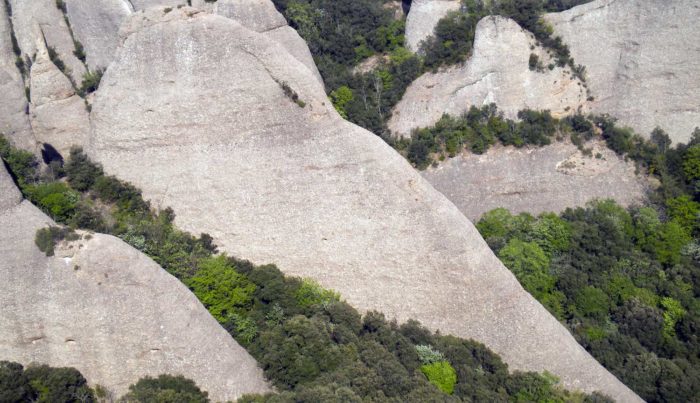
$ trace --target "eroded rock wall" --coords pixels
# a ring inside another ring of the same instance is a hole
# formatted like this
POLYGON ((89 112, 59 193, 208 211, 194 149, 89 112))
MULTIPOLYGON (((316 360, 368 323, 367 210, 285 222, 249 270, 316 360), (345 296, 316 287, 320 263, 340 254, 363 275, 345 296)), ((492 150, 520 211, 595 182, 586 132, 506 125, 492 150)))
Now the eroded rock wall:
POLYGON ((537 54, 545 67, 551 60, 545 50, 537 46, 533 35, 523 29, 514 21, 505 17, 493 16, 482 19, 476 26, 473 54, 464 64, 448 68, 434 73, 430 72, 421 76, 409 86, 401 101, 396 105, 388 125, 395 136, 410 137, 412 129, 431 126, 445 113, 457 116, 465 112, 473 105, 479 107, 494 102, 507 117, 515 117, 518 111, 524 109, 549 109, 555 117, 579 110, 588 111, 586 90, 578 79, 573 78, 567 69, 556 67, 550 71, 546 66, 542 72, 530 70, 528 64, 531 53, 537 54))
POLYGON ((398 320, 417 319, 433 329, 479 340, 500 354, 512 369, 547 370, 559 376, 567 387, 602 391, 622 401, 639 401, 638 397, 595 361, 556 320, 520 286, 514 276, 496 258, 470 222, 444 196, 435 190, 400 156, 376 136, 341 119, 326 98, 321 85, 303 64, 292 57, 280 44, 231 20, 182 8, 164 19, 162 13, 147 13, 133 21, 134 32, 126 37, 96 96, 88 153, 111 173, 137 185, 156 207, 172 207, 177 213, 176 223, 186 230, 210 233, 227 253, 259 263, 277 263, 286 274, 315 278, 324 286, 337 290, 352 304, 362 310, 377 309, 398 320), (285 82, 304 104, 295 103, 281 85, 285 82))
POLYGON ((37 248, 34 241, 36 230, 55 224, 27 200, 23 201, 4 167, 0 164, 0 319, 0 358, 26 364, 32 363, 74 367, 81 371, 91 385, 100 384, 118 397, 127 391, 129 386, 145 375, 180 374, 192 379, 216 401, 234 400, 245 393, 263 393, 270 390, 256 362, 217 322, 186 287, 146 256, 117 238, 100 234, 83 234, 83 240, 59 244, 54 257, 48 257, 37 248))
POLYGON ((449 12, 459 10, 461 4, 461 0, 412 0, 409 13, 406 19, 406 29, 405 33, 406 43, 406 47, 413 52, 417 52, 420 48, 421 42, 432 36, 435 28, 440 19, 446 16, 449 12))
POLYGON ((608 113, 618 118, 622 124, 632 126, 638 133, 647 136, 657 125, 666 130, 675 142, 688 142, 694 128, 700 126, 700 41, 697 23, 700 19, 700 3, 694 0, 598 0, 560 13, 550 14, 544 18, 554 27, 555 34, 562 36, 576 62, 585 65, 589 84, 595 99, 591 106, 595 113, 608 113))

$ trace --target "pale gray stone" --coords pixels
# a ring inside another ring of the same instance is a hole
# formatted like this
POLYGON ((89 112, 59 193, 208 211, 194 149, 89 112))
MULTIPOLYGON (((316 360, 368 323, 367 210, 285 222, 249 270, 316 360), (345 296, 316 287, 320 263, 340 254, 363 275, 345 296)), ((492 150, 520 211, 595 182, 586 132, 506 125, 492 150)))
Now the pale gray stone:
POLYGON ((533 214, 544 212, 560 212, 570 207, 584 206, 588 202, 595 199, 615 199, 621 206, 644 203, 649 185, 642 175, 636 175, 634 163, 625 161, 599 141, 585 145, 592 148, 592 156, 585 156, 570 142, 558 142, 543 147, 518 149, 513 147, 495 146, 482 155, 465 153, 440 163, 437 168, 430 168, 422 172, 423 177, 455 204, 469 219, 477 221, 483 213, 499 207, 507 208, 513 213, 527 212, 533 214))
POLYGON ((4 134, 8 138, 17 146, 26 149, 31 149, 33 144, 30 124, 26 113, 27 105, 23 80, 20 73, 15 64, 16 56, 13 51, 11 40, 11 25, 4 2, 0 2, 0 94, 0 134, 4 134))
POLYGON ((520 109, 549 109, 554 116, 565 115, 577 110, 587 111, 586 90, 578 79, 574 79, 563 69, 557 67, 550 71, 546 66, 544 72, 531 71, 528 64, 531 52, 537 54, 545 66, 552 60, 543 49, 535 46, 536 42, 532 34, 524 30, 513 20, 497 16, 483 18, 477 25, 472 56, 463 64, 433 73, 427 73, 415 80, 408 88, 402 99, 395 107, 388 126, 395 136, 410 137, 412 129, 434 125, 444 113, 458 116, 465 112, 473 105, 479 107, 494 102, 507 117, 514 118, 520 109))
POLYGON ((559 376, 566 387, 589 391, 600 390, 624 402, 641 400, 594 360, 556 320, 520 286, 514 276, 496 258, 470 222, 444 196, 435 190, 399 155, 376 136, 341 119, 329 103, 320 84, 307 68, 277 43, 229 19, 183 8, 164 15, 160 12, 133 15, 116 59, 107 71, 93 105, 91 138, 86 151, 110 173, 137 185, 155 207, 172 207, 177 214, 176 224, 187 231, 210 233, 227 253, 259 263, 277 263, 286 274, 314 278, 324 286, 339 291, 346 300, 361 310, 377 309, 398 320, 418 319, 433 330, 479 340, 501 355, 512 369, 547 370, 559 376), (284 94, 281 83, 286 83, 306 105, 302 108, 284 94))
POLYGON ((561 35, 576 61, 586 67, 589 84, 596 99, 592 106, 594 112, 611 114, 646 137, 657 125, 666 130, 675 142, 687 142, 694 128, 700 126, 700 38, 697 24, 700 19, 700 3, 696 0, 597 0, 557 14, 546 15, 547 21, 552 24, 556 35, 561 35))
POLYGON ((64 0, 67 6, 68 16, 72 26, 75 37, 81 42, 85 50, 87 63, 91 70, 96 70, 100 68, 106 68, 113 59, 118 43, 118 30, 122 22, 132 11, 129 2, 125 0, 64 0))
POLYGON ((59 58, 63 61, 73 82, 79 85, 86 70, 84 65, 73 53, 75 49, 71 35, 62 13, 56 6, 55 0, 10 0, 14 28, 23 56, 33 58, 37 52, 39 44, 42 43, 55 49, 59 58))
POLYGON ((411 7, 409 13, 406 19, 406 29, 405 33, 406 43, 406 47, 415 53, 419 50, 421 42, 432 36, 439 20, 446 16, 449 12, 459 10, 461 4, 461 0, 412 0, 411 7))
POLYGON ((145 375, 180 374, 192 379, 215 401, 234 400, 245 393, 264 393, 270 390, 257 363, 217 322, 186 287, 146 256, 117 238, 100 234, 82 234, 84 239, 73 242, 61 242, 54 257, 46 257, 33 242, 37 229, 56 224, 27 201, 20 202, 17 191, 10 188, 12 183, 4 168, 0 167, 0 303, 0 358, 25 364, 37 363, 60 367, 67 366, 79 369, 91 385, 100 384, 117 396, 126 392, 129 386, 145 375))
POLYGON ((84 99, 76 94, 69 80, 54 64, 49 58, 47 50, 42 43, 38 43, 36 59, 32 65, 30 75, 31 100, 30 117, 34 139, 39 143, 47 143, 54 147, 63 157, 67 156, 72 145, 83 145, 87 140, 90 122, 84 99))

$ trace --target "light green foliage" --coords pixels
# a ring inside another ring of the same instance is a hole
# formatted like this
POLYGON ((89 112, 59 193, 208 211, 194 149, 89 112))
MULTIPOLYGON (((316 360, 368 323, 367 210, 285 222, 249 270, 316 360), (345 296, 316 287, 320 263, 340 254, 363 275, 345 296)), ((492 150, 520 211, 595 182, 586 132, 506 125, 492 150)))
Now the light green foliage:
POLYGON ((663 224, 659 236, 659 242, 656 251, 657 258, 660 262, 668 264, 676 264, 680 262, 681 256, 684 246, 690 243, 692 239, 685 229, 678 221, 674 220, 663 224))
POLYGON ((670 217, 675 220, 691 235, 698 225, 698 220, 700 213, 700 203, 693 200, 687 195, 686 195, 666 200, 667 211, 670 217))
POLYGON ((346 86, 342 86, 330 93, 330 97, 332 101, 335 108, 342 117, 347 119, 347 112, 344 110, 347 104, 354 99, 354 95, 352 90, 346 86))
POLYGON ((80 200, 80 195, 65 184, 61 182, 54 182, 50 183, 27 186, 26 191, 30 199, 34 202, 47 213, 57 220, 64 221, 68 219, 72 214, 80 200))
POLYGON ((658 234, 662 225, 657 212, 653 208, 647 207, 643 207, 634 212, 633 216, 635 227, 634 236, 640 249, 646 252, 654 251, 658 246, 658 234))
POLYGON ((610 307, 609 297, 607 295, 604 291, 598 288, 590 286, 586 286, 575 296, 576 310, 582 315, 592 317, 600 317, 608 314, 610 307))
POLYGON ((230 315, 237 314, 250 305, 252 301, 252 295, 256 287, 244 276, 238 273, 224 256, 203 259, 199 265, 199 271, 191 279, 187 280, 187 284, 209 311, 219 322, 223 323, 227 321, 230 315))
POLYGON ((255 321, 249 318, 239 314, 231 314, 229 317, 229 322, 231 322, 233 326, 232 327, 235 333, 237 340, 241 341, 245 344, 250 344, 258 334, 258 329, 255 321))
POLYGON ((446 360, 445 359, 444 355, 429 345, 416 345, 415 349, 418 355, 420 361, 424 364, 430 364, 442 361, 446 360))
POLYGON ((683 159, 683 172, 686 178, 690 181, 692 181, 700 179, 700 145, 694 145, 688 149, 683 159))
POLYGON ((413 57, 413 53, 404 47, 398 47, 393 51, 391 52, 390 57, 392 63, 399 65, 407 61, 413 57))
POLYGON ((504 264, 514 273, 525 289, 537 296, 551 291, 554 284, 554 277, 548 274, 549 260, 543 250, 535 242, 525 242, 513 237, 499 252, 499 257, 504 264))
POLYGON ((427 377, 429 381, 443 392, 450 395, 454 393, 454 388, 457 381, 457 375, 455 370, 449 362, 445 361, 440 361, 428 364, 425 364, 420 367, 421 371, 427 377))
POLYGON ((532 227, 532 238, 550 258, 553 253, 565 251, 570 246, 571 229, 569 224, 564 220, 553 213, 542 213, 532 227))
POLYGON ((679 320, 681 320, 686 313, 679 301, 670 297, 665 297, 661 299, 660 304, 664 308, 663 317, 664 321, 663 326, 664 335, 669 338, 673 338, 676 334, 675 327, 679 320))
POLYGON ((506 208, 497 208, 484 214, 476 225, 483 238, 500 237, 505 237, 510 231, 510 223, 512 219, 511 213, 506 208))
POLYGON ((327 290, 323 288, 315 281, 311 279, 303 279, 302 283, 295 295, 298 304, 303 307, 309 307, 315 305, 321 305, 335 301, 340 301, 340 294, 331 290, 327 290))

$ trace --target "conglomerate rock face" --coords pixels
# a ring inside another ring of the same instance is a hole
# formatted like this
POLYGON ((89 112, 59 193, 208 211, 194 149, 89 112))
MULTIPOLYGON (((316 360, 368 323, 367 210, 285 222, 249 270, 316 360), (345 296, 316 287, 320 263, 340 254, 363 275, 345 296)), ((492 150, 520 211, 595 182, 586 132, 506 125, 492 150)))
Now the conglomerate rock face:
POLYGON ((528 64, 531 53, 536 54, 546 67, 551 57, 537 45, 533 35, 524 30, 513 20, 498 16, 483 18, 477 25, 472 56, 463 64, 433 73, 429 72, 420 77, 409 86, 401 101, 396 105, 388 125, 395 136, 410 137, 412 129, 430 126, 437 122, 443 114, 460 115, 473 105, 479 107, 494 102, 507 117, 515 117, 518 111, 524 109, 549 109, 556 117, 578 110, 587 111, 587 93, 581 82, 564 69, 557 67, 552 70, 546 68, 541 72, 531 70, 528 64))
POLYGON ((646 137, 657 126, 666 130, 674 141, 687 143, 694 128, 700 126, 700 53, 697 24, 700 19, 700 3, 695 0, 597 0, 560 13, 548 14, 545 18, 554 28, 555 35, 560 35, 569 47, 576 62, 585 66, 590 87, 595 98, 591 108, 594 112, 611 114, 646 137))
POLYGON ((595 361, 556 320, 520 286, 514 276, 495 257, 469 220, 441 194, 435 190, 399 155, 376 136, 341 119, 329 103, 319 81, 278 43, 227 18, 183 9, 170 11, 167 22, 162 12, 147 12, 132 22, 132 30, 104 77, 93 106, 91 138, 86 151, 110 173, 135 184, 155 206, 174 208, 178 225, 189 231, 210 233, 226 253, 260 263, 275 262, 288 274, 314 278, 324 286, 339 291, 346 300, 361 310, 378 309, 399 321, 415 318, 433 329, 479 340, 500 354, 512 369, 547 370, 559 376, 567 387, 602 391, 622 401, 639 401, 638 397, 595 361))
POLYGON ((27 100, 25 94, 23 78, 15 63, 16 59, 11 41, 12 29, 11 24, 4 1, 0 3, 0 95, 0 132, 9 138, 19 146, 29 149, 34 147, 27 111, 27 100))
POLYGON ((140 378, 147 375, 180 374, 192 379, 216 401, 234 400, 246 393, 263 393, 270 390, 256 362, 215 320, 188 289, 149 258, 117 238, 100 234, 84 234, 81 240, 59 244, 54 257, 46 257, 33 242, 37 229, 56 224, 28 201, 23 201, 4 167, 0 166, 0 291, 0 358, 27 364, 34 362, 54 366, 69 366, 79 369, 92 385, 100 384, 118 397, 140 378))
POLYGON ((570 142, 557 142, 547 146, 534 148, 494 147, 482 155, 464 153, 441 163, 435 168, 430 168, 422 172, 423 177, 455 204, 469 219, 476 221, 486 212, 503 206, 513 213, 527 212, 533 214, 544 212, 560 212, 570 207, 584 206, 588 202, 595 199, 613 199, 622 206, 643 203, 646 199, 646 191, 649 185, 642 175, 635 174, 634 164, 623 160, 602 143, 586 144, 593 149, 590 156, 585 156, 570 142))
POLYGON ((412 0, 409 13, 406 19, 406 29, 405 33, 406 43, 406 47, 415 53, 419 50, 421 42, 425 40, 432 35, 439 20, 446 16, 449 12, 459 10, 461 4, 461 0, 412 0))

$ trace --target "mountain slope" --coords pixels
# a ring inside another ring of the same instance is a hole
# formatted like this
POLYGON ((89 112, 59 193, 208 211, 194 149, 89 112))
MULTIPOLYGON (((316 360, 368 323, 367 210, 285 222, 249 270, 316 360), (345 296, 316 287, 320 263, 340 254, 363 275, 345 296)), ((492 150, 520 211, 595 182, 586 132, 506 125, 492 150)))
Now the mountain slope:
POLYGON ((561 377, 566 387, 602 391, 626 402, 639 399, 586 353, 554 318, 520 287, 516 279, 498 261, 470 222, 448 201, 416 173, 405 160, 374 135, 341 119, 325 96, 321 85, 303 64, 291 57, 281 45, 229 19, 184 8, 165 14, 157 9, 133 17, 116 60, 108 69, 93 106, 91 138, 86 151, 109 172, 142 188, 146 197, 159 207, 171 206, 177 213, 176 223, 187 231, 210 233, 227 253, 259 263, 276 262, 285 273, 315 278, 324 286, 338 290, 351 304, 363 310, 378 309, 399 320, 417 319, 434 329, 482 341, 505 359, 512 369, 547 370, 561 377))
POLYGON ((117 396, 126 392, 129 385, 146 375, 181 374, 192 379, 215 400, 235 399, 245 393, 262 393, 270 390, 255 360, 231 338, 188 289, 149 258, 117 238, 100 234, 84 234, 81 240, 60 244, 54 257, 48 257, 37 248, 34 241, 36 230, 56 224, 28 201, 24 202, 4 167, 0 166, 0 255, 0 356, 3 360, 75 367, 83 373, 91 384, 100 384, 117 396))

